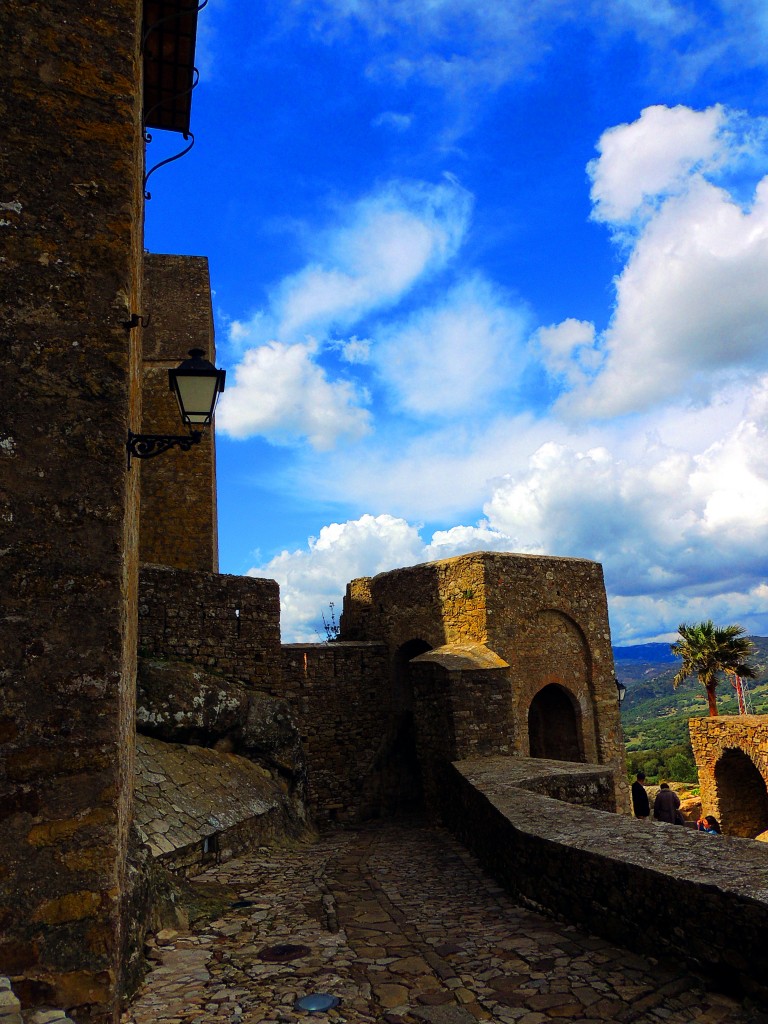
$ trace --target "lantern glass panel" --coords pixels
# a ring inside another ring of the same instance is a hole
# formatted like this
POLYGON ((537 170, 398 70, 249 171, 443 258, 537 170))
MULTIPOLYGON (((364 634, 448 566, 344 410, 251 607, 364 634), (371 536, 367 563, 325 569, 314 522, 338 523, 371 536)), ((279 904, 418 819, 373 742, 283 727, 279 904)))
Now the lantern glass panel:
POLYGON ((191 425, 208 425, 211 421, 218 392, 218 374, 214 371, 210 373, 186 373, 182 372, 177 372, 175 380, 179 405, 183 421, 191 425))

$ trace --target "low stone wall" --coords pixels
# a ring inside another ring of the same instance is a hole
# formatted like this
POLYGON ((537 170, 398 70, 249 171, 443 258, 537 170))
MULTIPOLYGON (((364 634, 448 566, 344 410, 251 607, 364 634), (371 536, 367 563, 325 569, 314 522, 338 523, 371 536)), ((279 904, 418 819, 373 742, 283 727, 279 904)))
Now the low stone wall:
POLYGON ((184 661, 266 690, 278 685, 280 670, 279 589, 276 581, 242 576, 232 576, 145 564, 141 569, 139 597, 139 653, 148 658, 184 661))
POLYGON ((193 876, 214 861, 224 861, 286 834, 298 835, 306 825, 296 815, 287 795, 266 770, 244 758, 199 747, 169 743, 143 736, 137 736, 137 773, 135 822, 141 839, 147 844, 152 855, 169 870, 193 876))
MULTIPOLYGON (((442 807, 443 820, 513 895, 638 952, 673 957, 705 971, 715 985, 748 995, 763 1005, 768 1003, 768 849, 762 844, 736 838, 710 836, 686 828, 637 820, 582 805, 565 814, 562 802, 533 789, 548 789, 548 785, 531 761, 523 762, 511 757, 455 762, 447 772, 442 807)), ((562 765, 550 791, 564 793, 570 802, 589 803, 592 786, 599 806, 602 786, 600 766, 562 765)))

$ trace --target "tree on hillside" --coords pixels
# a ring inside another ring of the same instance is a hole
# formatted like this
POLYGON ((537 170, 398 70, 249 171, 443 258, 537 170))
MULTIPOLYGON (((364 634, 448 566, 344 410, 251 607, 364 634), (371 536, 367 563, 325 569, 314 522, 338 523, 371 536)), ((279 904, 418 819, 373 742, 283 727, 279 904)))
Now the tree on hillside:
POLYGON ((747 637, 744 629, 737 625, 718 627, 710 620, 695 624, 681 624, 678 628, 680 639, 670 646, 672 654, 682 659, 682 665, 674 677, 673 684, 676 689, 688 677, 695 674, 706 690, 710 716, 717 716, 716 688, 722 674, 755 678, 755 673, 745 660, 753 652, 754 644, 747 637))

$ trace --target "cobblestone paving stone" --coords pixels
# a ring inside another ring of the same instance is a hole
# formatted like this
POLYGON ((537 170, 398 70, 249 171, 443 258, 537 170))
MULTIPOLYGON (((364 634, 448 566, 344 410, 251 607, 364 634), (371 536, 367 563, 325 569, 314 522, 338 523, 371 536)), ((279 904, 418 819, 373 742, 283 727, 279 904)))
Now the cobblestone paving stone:
POLYGON ((251 906, 230 909, 222 918, 192 932, 161 932, 152 951, 154 965, 123 1024, 297 1024, 301 1021, 402 1024, 473 1024, 481 1020, 506 1024, 543 1024, 548 1021, 619 1022, 766 1024, 768 1017, 706 987, 701 978, 639 956, 515 904, 443 830, 390 823, 325 834, 317 843, 273 854, 266 850, 210 869, 199 877, 231 886, 234 900, 251 900, 251 906), (308 1014, 294 1008, 298 997, 317 992, 333 994, 342 1000, 335 1009, 308 1014))

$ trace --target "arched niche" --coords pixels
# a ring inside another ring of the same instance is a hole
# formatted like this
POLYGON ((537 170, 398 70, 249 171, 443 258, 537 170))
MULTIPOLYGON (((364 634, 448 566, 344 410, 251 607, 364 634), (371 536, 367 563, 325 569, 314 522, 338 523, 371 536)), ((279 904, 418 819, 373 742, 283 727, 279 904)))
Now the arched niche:
POLYGON ((714 772, 721 826, 726 834, 752 839, 768 829, 768 789, 762 775, 748 754, 738 748, 734 747, 725 749, 716 764, 714 772))
POLYGON ((552 683, 543 687, 534 697, 528 709, 528 732, 530 757, 577 762, 586 761, 581 723, 581 714, 578 703, 566 688, 556 683, 552 683))

